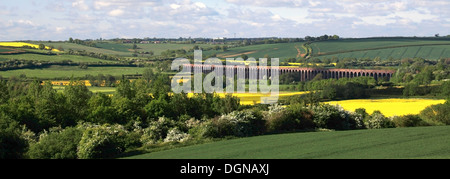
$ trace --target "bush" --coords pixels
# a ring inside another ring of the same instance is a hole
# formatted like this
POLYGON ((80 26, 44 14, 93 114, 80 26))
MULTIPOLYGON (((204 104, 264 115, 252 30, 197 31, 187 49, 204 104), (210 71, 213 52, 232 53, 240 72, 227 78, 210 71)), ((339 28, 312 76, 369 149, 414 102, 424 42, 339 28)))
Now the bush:
POLYGON ((95 125, 85 124, 80 128, 85 128, 81 139, 79 143, 77 155, 80 159, 106 158, 110 158, 119 154, 125 150, 125 141, 127 134, 127 132, 122 125, 95 125))
POLYGON ((38 142, 30 146, 28 153, 29 157, 35 159, 77 159, 77 147, 80 141, 83 134, 82 130, 77 128, 73 128, 69 127, 61 131, 58 131, 47 133, 42 134, 38 142))
POLYGON ((282 110, 278 109, 277 112, 273 112, 269 113, 266 117, 267 124, 267 128, 268 132, 290 131, 297 130, 307 129, 311 129, 315 127, 315 125, 312 119, 312 115, 310 111, 301 104, 293 104, 282 110))
POLYGON ((232 130, 232 134, 235 136, 240 137, 250 136, 258 134, 261 130, 260 128, 262 127, 264 122, 261 118, 257 118, 253 113, 252 111, 247 110, 245 111, 235 111, 227 115, 222 116, 221 118, 223 118, 231 123, 232 130))
POLYGON ((210 120, 211 121, 206 122, 206 130, 204 134, 205 137, 220 138, 227 136, 232 136, 233 134, 233 125, 227 118, 221 117, 216 117, 210 120))
POLYGON ((183 142, 189 139, 190 138, 189 134, 185 133, 181 131, 177 128, 174 128, 170 129, 165 139, 164 138, 164 142, 183 142))
POLYGON ((395 127, 395 124, 388 118, 384 116, 381 112, 377 110, 378 111, 374 111, 370 116, 366 117, 364 125, 369 129, 373 129, 388 128, 395 127))
POLYGON ((19 159, 24 157, 24 154, 28 146, 27 140, 21 137, 21 132, 19 124, 17 122, 2 114, 0 114, 0 159, 19 159))
POLYGON ((395 125, 397 127, 410 127, 423 126, 427 126, 429 125, 418 116, 420 115, 406 115, 404 116, 395 116, 392 121, 395 125))
POLYGON ((206 133, 207 136, 217 138, 228 136, 235 136, 240 137, 251 136, 260 134, 264 132, 265 122, 262 118, 260 114, 255 111, 251 110, 246 110, 244 111, 235 111, 217 118, 212 119, 209 123, 206 133))
POLYGON ((175 125, 173 121, 165 117, 161 117, 157 120, 159 121, 154 121, 150 123, 149 127, 144 129, 143 131, 143 135, 141 136, 140 141, 145 145, 150 144, 154 144, 165 139, 169 131, 169 129, 173 128, 175 125))
POLYGON ((265 119, 267 122, 267 131, 270 132, 289 131, 291 131, 299 128, 300 124, 300 122, 292 118, 288 117, 288 115, 289 111, 284 111, 286 110, 282 111, 281 111, 269 114, 265 119))
POLYGON ((432 105, 426 108, 420 112, 420 117, 426 122, 432 125, 450 125, 450 104, 447 103, 443 104, 432 105))
POLYGON ((313 120, 316 127, 321 128, 333 129, 342 130, 354 129, 357 128, 357 125, 353 115, 339 106, 335 106, 327 104, 320 104, 322 105, 312 106, 311 105, 310 109, 312 112, 313 116, 313 120))

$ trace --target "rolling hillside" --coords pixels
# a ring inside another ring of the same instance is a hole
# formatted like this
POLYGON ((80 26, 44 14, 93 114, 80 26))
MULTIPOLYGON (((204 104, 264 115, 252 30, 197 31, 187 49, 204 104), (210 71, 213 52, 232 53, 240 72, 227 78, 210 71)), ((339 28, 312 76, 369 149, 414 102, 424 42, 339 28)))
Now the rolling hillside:
POLYGON ((406 38, 392 39, 383 38, 379 39, 348 39, 336 41, 331 41, 317 42, 310 45, 313 51, 313 57, 328 58, 334 57, 343 58, 349 57, 354 58, 374 58, 378 57, 382 59, 395 58, 393 59, 412 58, 419 57, 427 59, 437 59, 450 57, 450 40, 433 40, 411 39, 406 38))
POLYGON ((344 131, 293 133, 273 135, 269 135, 221 141, 179 148, 129 157, 132 159, 154 159, 158 158, 167 159, 253 159, 273 159, 322 158, 450 158, 450 126, 436 126, 432 127, 397 128, 389 129, 363 130, 344 131))
MULTIPOLYGON (((450 39, 410 38, 369 38, 367 39, 344 39, 333 41, 329 41, 313 42, 310 46, 312 53, 311 57, 316 58, 330 58, 334 57, 343 58, 349 57, 354 58, 374 58, 378 57, 383 60, 391 57, 395 59, 410 58, 418 57, 435 60, 437 59, 450 57, 450 39)), ((268 44, 254 45, 232 48, 225 52, 217 51, 213 51, 203 52, 207 55, 214 53, 217 53, 217 57, 221 58, 225 58, 229 57, 233 58, 240 57, 241 54, 245 54, 250 57, 261 58, 267 55, 279 58, 283 60, 290 58, 298 58, 304 56, 306 53, 306 49, 302 48, 303 42, 297 43, 288 43, 268 44)))

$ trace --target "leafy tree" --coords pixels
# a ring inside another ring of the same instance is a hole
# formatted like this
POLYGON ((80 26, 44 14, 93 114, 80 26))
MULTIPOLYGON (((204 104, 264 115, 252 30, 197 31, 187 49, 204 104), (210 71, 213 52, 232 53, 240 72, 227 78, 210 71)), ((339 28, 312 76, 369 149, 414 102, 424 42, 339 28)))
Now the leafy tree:
POLYGON ((192 110, 197 107, 191 105, 191 100, 187 95, 186 93, 175 93, 171 98, 169 105, 172 112, 172 114, 167 116, 175 119, 178 117, 189 114, 192 114, 192 110))
POLYGON ((136 120, 140 113, 139 113, 138 109, 132 99, 130 99, 123 97, 118 96, 114 96, 112 99, 111 103, 116 115, 115 116, 115 122, 120 124, 124 124, 130 121, 136 120))
POLYGON ((71 125, 75 125, 79 120, 82 120, 86 118, 88 114, 88 103, 92 95, 92 93, 85 85, 84 81, 74 81, 72 80, 69 84, 69 85, 65 87, 64 91, 64 95, 66 96, 67 104, 66 106, 68 110, 70 115, 71 121, 70 120, 71 125))
POLYGON ((145 69, 143 73, 142 78, 148 82, 149 82, 155 79, 156 76, 155 75, 152 68, 149 68, 145 69))
POLYGON ((119 83, 117 88, 116 95, 120 97, 124 97, 128 99, 132 99, 135 96, 136 92, 131 83, 130 80, 126 79, 123 76, 122 79, 119 83))
POLYGON ((24 154, 27 149, 28 145, 27 141, 23 138, 21 136, 21 132, 19 124, 15 121, 9 117, 3 114, 0 114, 0 159, 19 159, 24 157, 24 154))
POLYGON ((152 101, 145 106, 144 109, 149 117, 154 119, 165 116, 170 115, 169 110, 170 110, 170 106, 166 99, 162 96, 157 99, 152 100, 152 101))
POLYGON ((136 79, 138 80, 133 81, 132 85, 135 90, 135 95, 133 99, 132 99, 135 104, 136 104, 138 108, 142 106, 144 106, 150 102, 152 98, 150 94, 151 92, 151 87, 149 82, 145 80, 141 79, 136 79))
POLYGON ((29 157, 33 159, 77 159, 77 147, 81 139, 83 133, 81 129, 69 127, 61 131, 56 131, 48 133, 45 133, 40 136, 40 140, 36 143, 30 146, 28 153, 29 157))
POLYGON ((421 72, 414 77, 414 81, 418 83, 419 84, 423 85, 427 85, 431 83, 431 82, 434 78, 432 68, 428 67, 425 67, 421 72))
POLYGON ((120 122, 115 120, 117 116, 116 111, 112 105, 112 101, 110 97, 105 94, 101 93, 97 93, 97 94, 92 96, 89 101, 88 103, 89 109, 88 107, 89 111, 87 118, 89 122, 92 122, 102 124, 103 124, 107 123, 112 124, 120 122))
POLYGON ((43 44, 39 44, 38 47, 39 50, 44 50, 45 49, 45 45, 43 44))
MULTIPOLYGON (((53 86, 50 82, 46 82, 45 85, 39 87, 38 93, 35 99, 34 97, 34 115, 40 120, 41 126, 45 129, 52 127, 60 126, 64 127, 68 126, 75 125, 75 121, 67 120, 69 119, 66 111, 68 110, 66 103, 66 99, 65 94, 57 93, 53 86)), ((41 84, 35 83, 33 85, 39 85, 41 84)))
POLYGON ((247 60, 249 58, 248 55, 244 54, 242 54, 241 57, 243 60, 247 60))
POLYGON ((158 74, 156 78, 151 84, 151 93, 153 96, 153 98, 157 99, 161 97, 168 99, 168 93, 171 92, 171 88, 170 83, 171 85, 170 78, 166 75, 162 74, 158 74))
POLYGON ((214 111, 218 114, 227 114, 232 112, 233 111, 237 110, 240 104, 240 102, 239 98, 235 97, 234 98, 231 94, 227 94, 224 98, 219 97, 221 96, 215 95, 213 98, 213 102, 211 105, 214 111))

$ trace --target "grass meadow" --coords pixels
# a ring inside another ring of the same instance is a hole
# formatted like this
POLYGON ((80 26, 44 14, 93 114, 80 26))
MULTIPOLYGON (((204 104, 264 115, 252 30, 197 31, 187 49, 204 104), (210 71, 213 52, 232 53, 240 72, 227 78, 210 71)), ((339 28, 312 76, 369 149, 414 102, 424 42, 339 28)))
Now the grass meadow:
POLYGON ((63 79, 67 79, 73 76, 74 78, 80 77, 84 77, 89 74, 90 75, 96 76, 100 74, 116 76, 122 76, 123 74, 127 75, 138 74, 142 74, 145 69, 144 67, 88 67, 88 69, 82 69, 77 66, 63 66, 53 65, 48 68, 36 69, 24 69, 4 71, 0 71, 0 76, 7 78, 13 76, 19 76, 24 73, 27 77, 32 78, 34 77, 44 79, 56 79, 54 78, 63 79))

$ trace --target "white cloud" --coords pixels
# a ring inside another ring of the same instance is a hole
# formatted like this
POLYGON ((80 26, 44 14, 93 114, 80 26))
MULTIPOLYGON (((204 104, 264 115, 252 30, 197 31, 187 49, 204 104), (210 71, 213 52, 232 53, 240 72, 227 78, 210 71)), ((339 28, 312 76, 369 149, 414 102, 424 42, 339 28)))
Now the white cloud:
POLYGON ((85 4, 84 0, 76 0, 76 1, 72 3, 72 7, 74 7, 80 10, 85 11, 89 10, 89 6, 85 4))
POLYGON ((113 9, 115 10, 111 10, 108 14, 110 16, 120 16, 124 14, 124 10, 120 9, 113 9))
POLYGON ((250 6, 267 7, 300 7, 308 4, 307 0, 276 0, 278 1, 270 0, 225 0, 226 2, 238 5, 250 6))

